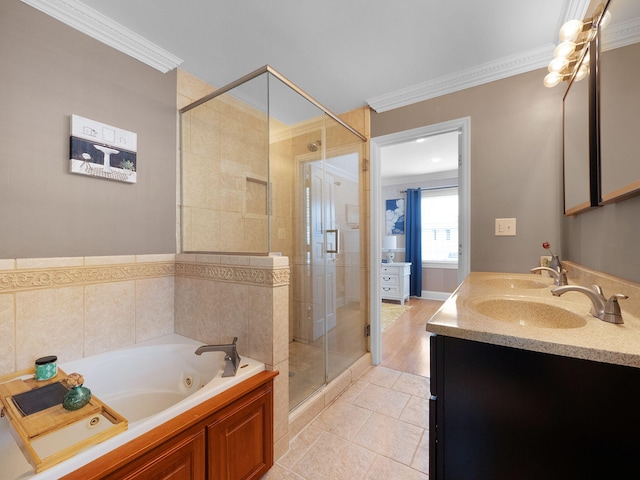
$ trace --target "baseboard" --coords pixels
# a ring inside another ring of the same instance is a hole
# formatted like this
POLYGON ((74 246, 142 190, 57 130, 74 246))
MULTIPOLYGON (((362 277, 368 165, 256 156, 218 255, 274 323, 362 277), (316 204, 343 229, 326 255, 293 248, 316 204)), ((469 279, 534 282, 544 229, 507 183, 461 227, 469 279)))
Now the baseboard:
POLYGON ((421 298, 423 299, 432 300, 445 301, 450 297, 451 293, 447 292, 427 291, 422 290, 421 294, 422 294, 421 298))

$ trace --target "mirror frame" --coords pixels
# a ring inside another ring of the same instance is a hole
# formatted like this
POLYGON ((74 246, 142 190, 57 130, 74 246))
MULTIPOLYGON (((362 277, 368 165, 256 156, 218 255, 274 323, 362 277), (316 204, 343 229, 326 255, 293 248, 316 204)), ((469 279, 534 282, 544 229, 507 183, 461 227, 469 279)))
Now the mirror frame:
MULTIPOLYGON (((597 107, 597 122, 596 126, 597 130, 598 161, 599 165, 602 162, 601 153, 602 130, 601 125, 602 120, 600 107, 601 101, 601 90, 600 86, 602 73, 601 68, 601 45, 600 40, 601 32, 599 27, 597 35, 598 44, 596 50, 596 93, 594 101, 597 107)), ((640 195, 640 178, 633 178, 630 182, 625 185, 619 187, 610 192, 601 192, 599 203, 601 205, 612 204, 640 195)), ((616 0, 607 0, 603 12, 603 16, 608 12, 612 4, 616 0)))
MULTIPOLYGON (((596 35, 589 43, 588 49, 584 50, 590 52, 587 94, 588 108, 588 133, 587 137, 588 147, 588 159, 589 191, 587 200, 575 206, 567 206, 566 187, 570 177, 567 173, 565 142, 566 122, 565 105, 567 96, 575 81, 575 74, 571 79, 563 97, 563 170, 564 216, 574 216, 578 214, 600 206, 601 202, 600 193, 601 186, 600 179, 600 154, 599 131, 599 77, 597 73, 598 67, 599 35, 596 35)), ((578 61, 583 61, 584 53, 578 61)))

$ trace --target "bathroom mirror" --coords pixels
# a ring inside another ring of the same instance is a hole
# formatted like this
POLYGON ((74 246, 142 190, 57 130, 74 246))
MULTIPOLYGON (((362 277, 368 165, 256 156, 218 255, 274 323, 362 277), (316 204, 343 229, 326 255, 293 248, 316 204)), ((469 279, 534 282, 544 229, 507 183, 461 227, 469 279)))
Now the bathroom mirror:
MULTIPOLYGON (((565 215, 575 215, 599 204, 599 196, 597 178, 597 158, 596 153, 593 149, 595 145, 595 130, 593 126, 595 118, 594 104, 591 100, 593 92, 592 84, 596 78, 589 73, 586 78, 579 81, 572 79, 563 98, 563 157, 564 179, 564 207, 565 215)), ((591 43, 587 51, 592 49, 594 42, 591 43)), ((588 61, 593 64, 593 58, 588 61)))
POLYGON ((638 124, 640 117, 640 2, 636 0, 610 0, 607 6, 609 21, 600 31, 600 50, 598 71, 600 113, 599 126, 602 204, 614 203, 640 194, 640 159, 638 154, 640 143, 638 124))

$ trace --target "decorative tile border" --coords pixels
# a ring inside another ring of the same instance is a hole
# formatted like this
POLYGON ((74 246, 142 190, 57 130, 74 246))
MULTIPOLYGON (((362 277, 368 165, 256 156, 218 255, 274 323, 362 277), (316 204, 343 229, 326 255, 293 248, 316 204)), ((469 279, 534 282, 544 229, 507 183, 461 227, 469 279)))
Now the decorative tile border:
POLYGON ((175 275, 175 262, 154 262, 150 263, 124 264, 96 266, 10 270, 0 271, 0 293, 8 293, 38 289, 85 285, 90 284, 123 281, 171 276, 175 275))
POLYGON ((175 266, 176 276, 197 278, 234 283, 257 285, 280 286, 288 285, 290 280, 290 271, 288 267, 284 268, 258 268, 249 266, 190 263, 176 262, 175 266))

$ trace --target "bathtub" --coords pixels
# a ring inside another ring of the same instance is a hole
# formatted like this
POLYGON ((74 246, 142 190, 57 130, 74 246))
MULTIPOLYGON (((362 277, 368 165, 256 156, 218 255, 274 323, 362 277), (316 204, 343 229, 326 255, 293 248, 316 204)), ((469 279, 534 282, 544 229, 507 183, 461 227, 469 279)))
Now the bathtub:
MULTIPOLYGON (((24 457, 11 434, 11 425, 6 417, 0 418, 0 478, 8 480, 28 479, 41 480, 56 479, 82 466, 185 411, 264 370, 265 364, 242 356, 236 376, 223 378, 224 356, 223 352, 207 352, 198 357, 194 352, 201 343, 173 334, 128 348, 58 364, 65 373, 79 372, 84 376, 86 387, 90 388, 93 394, 128 420, 128 429, 103 442, 81 451, 73 457, 37 474, 24 457)), ((86 429, 95 427, 81 425, 74 431, 38 440, 34 446, 41 457, 55 452, 62 443, 86 434, 86 429)))

